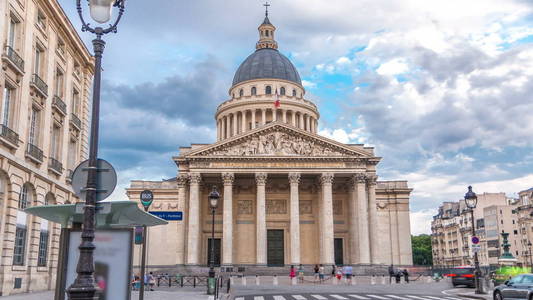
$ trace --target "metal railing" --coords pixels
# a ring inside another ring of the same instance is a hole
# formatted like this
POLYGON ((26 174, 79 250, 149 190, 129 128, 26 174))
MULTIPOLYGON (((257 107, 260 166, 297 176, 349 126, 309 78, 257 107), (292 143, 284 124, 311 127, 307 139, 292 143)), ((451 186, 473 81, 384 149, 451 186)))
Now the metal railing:
POLYGON ((1 123, 0 128, 1 128, 0 132, 0 136, 4 138, 8 141, 16 146, 18 146, 19 136, 17 133, 5 125, 1 123))
POLYGON ((71 113, 71 119, 70 119, 72 124, 80 130, 81 130, 81 120, 73 113, 71 113))
POLYGON ((24 60, 18 54, 11 46, 7 45, 5 49, 6 57, 16 66, 23 72, 24 70, 24 60))
POLYGON ((67 108, 65 103, 59 96, 55 95, 52 102, 53 106, 57 108, 59 112, 60 111, 64 116, 66 114, 67 108))
POLYGON ((44 81, 44 80, 39 77, 38 74, 33 74, 31 83, 36 87, 38 91, 42 93, 43 96, 47 97, 48 93, 48 86, 44 81))
POLYGON ((44 161, 43 160, 43 151, 35 145, 28 143, 26 151, 26 154, 32 158, 40 162, 44 161))
POLYGON ((63 167, 62 169, 62 164, 61 162, 54 158, 49 158, 49 168, 57 172, 58 173, 62 173, 63 167))

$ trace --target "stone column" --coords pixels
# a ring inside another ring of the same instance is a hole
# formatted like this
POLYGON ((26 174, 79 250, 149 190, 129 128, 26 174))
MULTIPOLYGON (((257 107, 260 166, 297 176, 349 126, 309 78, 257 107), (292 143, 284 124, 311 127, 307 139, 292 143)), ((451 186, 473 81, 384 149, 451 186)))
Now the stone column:
POLYGON ((252 109, 251 114, 252 129, 255 129, 256 127, 256 109, 252 109))
POLYGON ((356 182, 357 198, 356 206, 357 206, 358 231, 359 239, 359 262, 364 264, 368 264, 371 262, 370 257, 370 239, 369 234, 368 211, 368 206, 366 188, 366 177, 365 173, 356 173, 354 176, 356 182))
POLYGON ((299 127, 300 129, 304 129, 305 128, 304 121, 304 117, 302 113, 300 113, 299 118, 299 127))
POLYGON ((231 265, 233 262, 232 258, 233 248, 233 219, 232 208, 233 200, 232 193, 234 178, 234 173, 222 173, 222 178, 224 186, 223 203, 223 231, 222 244, 223 242, 222 251, 222 264, 227 265, 231 265))
POLYGON ((315 132, 314 129, 314 120, 311 116, 310 119, 310 129, 312 130, 309 130, 313 133, 315 132))
POLYGON ((272 109, 272 122, 276 122, 277 120, 277 108, 273 108, 275 109, 272 109))
POLYGON ((376 193, 377 176, 374 174, 367 175, 368 195, 368 204, 369 226, 371 262, 371 263, 376 264, 380 263, 379 253, 378 222, 377 210, 376 193))
POLYGON ((290 248, 290 260, 291 264, 295 265, 299 265, 301 261, 300 258, 300 231, 299 204, 299 191, 300 173, 289 173, 288 177, 290 184, 290 248))
MULTIPOLYGON (((185 229, 185 219, 189 217, 186 213, 182 222, 176 222, 177 226, 177 241, 178 245, 177 254, 177 264, 185 264, 185 246, 186 242, 185 229)), ((178 193, 177 210, 184 212, 186 211, 186 191, 188 178, 189 178, 188 174, 183 174, 179 173, 177 177, 178 193)))
POLYGON ((287 124, 285 123, 287 123, 287 110, 282 110, 282 117, 283 123, 287 124))
POLYGON ((265 125, 266 123, 266 109, 261 109, 262 117, 261 121, 261 125, 265 125))
POLYGON ((296 115, 295 111, 292 111, 292 124, 295 128, 296 126, 296 115))
POLYGON ((355 264, 359 262, 359 250, 358 227, 358 223, 357 200, 357 182, 354 177, 352 177, 349 184, 349 199, 348 204, 349 226, 350 254, 350 263, 355 264))
POLYGON ((312 131, 310 129, 310 116, 308 115, 303 116, 305 117, 305 130, 310 131, 308 132, 312 131))
POLYGON ((238 133, 238 117, 237 112, 232 114, 233 118, 232 116, 233 122, 232 121, 233 128, 233 136, 236 136, 238 133))
POLYGON ((256 264, 261 265, 265 265, 267 262, 267 240, 266 217, 266 200, 265 189, 267 178, 267 173, 256 173, 255 175, 257 187, 256 208, 256 222, 256 264))
POLYGON ((229 113, 225 118, 226 122, 226 134, 225 138, 229 138, 231 135, 231 121, 229 113))
POLYGON ((246 125, 247 125, 246 119, 247 111, 245 110, 246 111, 241 112, 242 122, 241 128, 241 132, 243 133, 247 131, 246 125))
POLYGON ((200 173, 191 173, 189 178, 190 182, 189 207, 188 239, 188 243, 187 264, 195 265, 199 263, 200 221, 200 198, 199 200, 201 176, 200 173))
POLYGON ((323 264, 330 265, 334 263, 334 233, 333 210, 332 189, 332 185, 334 176, 333 173, 323 173, 320 178, 320 182, 322 187, 322 218, 323 222, 322 224, 323 228, 322 229, 320 238, 323 244, 320 262, 323 264))

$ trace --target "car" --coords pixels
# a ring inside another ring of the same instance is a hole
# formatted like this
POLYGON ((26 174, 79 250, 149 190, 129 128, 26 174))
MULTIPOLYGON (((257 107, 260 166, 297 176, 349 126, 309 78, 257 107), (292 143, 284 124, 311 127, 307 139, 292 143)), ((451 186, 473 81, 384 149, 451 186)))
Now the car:
POLYGON ((466 266, 464 267, 459 267, 453 268, 449 270, 449 274, 446 276, 451 277, 452 285, 455 287, 461 285, 463 285, 469 287, 475 287, 475 267, 466 266))
POLYGON ((493 300, 518 299, 522 299, 533 300, 533 274, 522 274, 514 277, 507 281, 503 284, 496 287, 493 292, 493 300))

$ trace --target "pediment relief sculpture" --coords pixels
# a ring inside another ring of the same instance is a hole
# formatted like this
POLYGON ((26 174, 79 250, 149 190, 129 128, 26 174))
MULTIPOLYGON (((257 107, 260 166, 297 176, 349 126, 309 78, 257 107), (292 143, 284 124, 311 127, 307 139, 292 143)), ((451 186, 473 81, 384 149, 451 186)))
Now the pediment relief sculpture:
POLYGON ((330 145, 319 140, 310 138, 303 136, 293 135, 279 131, 263 134, 250 136, 246 141, 241 141, 237 144, 223 145, 197 154, 200 155, 227 156, 322 156, 350 156, 359 155, 354 152, 330 145))

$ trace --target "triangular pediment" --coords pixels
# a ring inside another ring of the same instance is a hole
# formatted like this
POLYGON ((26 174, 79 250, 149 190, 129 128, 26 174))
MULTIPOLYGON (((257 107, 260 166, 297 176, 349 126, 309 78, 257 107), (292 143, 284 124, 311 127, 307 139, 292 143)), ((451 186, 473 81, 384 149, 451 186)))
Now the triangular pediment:
POLYGON ((272 123, 267 125, 228 139, 191 151, 179 156, 192 157, 263 157, 267 156, 284 157, 354 157, 369 158, 374 156, 370 152, 337 142, 333 140, 281 123, 272 123))

